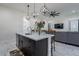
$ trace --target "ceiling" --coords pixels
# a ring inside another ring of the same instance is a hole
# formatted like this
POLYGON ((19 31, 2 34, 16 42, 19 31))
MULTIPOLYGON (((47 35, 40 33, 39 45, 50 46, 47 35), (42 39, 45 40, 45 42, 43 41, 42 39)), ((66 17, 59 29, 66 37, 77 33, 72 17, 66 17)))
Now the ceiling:
MULTIPOLYGON (((71 12, 72 10, 79 11, 79 3, 46 3, 46 7, 47 6, 49 10, 56 10, 62 12, 71 12)), ((15 9, 20 11, 25 12, 25 6, 28 4, 26 3, 27 4, 21 3, 0 3, 0 6, 3 6, 15 9)), ((37 3, 35 4, 36 10, 36 12, 39 12, 40 8, 45 4, 41 3, 37 3)), ((34 4, 32 3, 30 3, 30 12, 33 11, 34 7, 34 4)))
MULTIPOLYGON (((79 3, 46 3, 47 8, 52 11, 53 10, 55 10, 61 13, 63 15, 60 17, 65 16, 66 17, 67 16, 68 17, 72 15, 74 15, 71 13, 76 13, 77 16, 79 16, 79 3)), ((9 8, 14 9, 23 13, 26 13, 27 12, 27 8, 26 7, 28 3, 0 3, 0 6, 8 7, 9 8)), ((35 7, 36 12, 40 12, 40 10, 44 4, 42 3, 37 3, 36 2, 35 7)), ((34 9, 34 3, 29 3, 30 7, 30 13, 33 13, 34 9)), ((74 16, 72 16, 72 17, 73 17, 74 16)))

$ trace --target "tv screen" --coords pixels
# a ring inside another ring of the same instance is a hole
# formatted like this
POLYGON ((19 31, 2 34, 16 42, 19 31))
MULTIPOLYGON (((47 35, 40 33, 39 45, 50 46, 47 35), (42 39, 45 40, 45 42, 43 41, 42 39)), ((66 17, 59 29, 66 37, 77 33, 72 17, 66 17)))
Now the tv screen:
POLYGON ((57 29, 63 29, 63 24, 61 23, 59 24, 54 24, 54 28, 57 29))

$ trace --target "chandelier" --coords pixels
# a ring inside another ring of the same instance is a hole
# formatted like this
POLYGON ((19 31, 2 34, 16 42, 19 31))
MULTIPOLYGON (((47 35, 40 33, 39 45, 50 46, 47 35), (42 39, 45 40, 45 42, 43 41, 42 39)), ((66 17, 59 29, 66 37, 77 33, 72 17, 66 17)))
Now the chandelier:
POLYGON ((50 14, 50 12, 46 6, 44 2, 44 6, 40 9, 42 10, 40 10, 41 14, 45 16, 50 14))
POLYGON ((47 8, 46 4, 44 2, 44 5, 42 9, 40 11, 42 15, 47 16, 51 16, 49 17, 53 16, 51 17, 59 16, 60 13, 56 11, 55 10, 51 11, 47 8))
MULTIPOLYGON (((36 13, 36 10, 35 11, 36 7, 35 7, 35 3, 34 3, 34 10, 32 14, 32 16, 33 18, 37 18, 40 15, 46 16, 46 17, 49 16, 49 17, 56 17, 56 16, 59 16, 61 14, 58 12, 54 10, 53 11, 50 11, 47 7, 46 4, 44 3, 44 5, 42 6, 42 8, 40 9, 40 13, 36 13), (40 14, 41 13, 41 14, 40 14)), ((30 5, 29 4, 27 5, 27 17, 26 18, 28 20, 30 19, 30 15, 29 15, 29 8, 30 8, 30 5)))
POLYGON ((60 15, 60 13, 54 10, 55 11, 51 11, 50 13, 50 17, 51 16, 55 17, 60 15))

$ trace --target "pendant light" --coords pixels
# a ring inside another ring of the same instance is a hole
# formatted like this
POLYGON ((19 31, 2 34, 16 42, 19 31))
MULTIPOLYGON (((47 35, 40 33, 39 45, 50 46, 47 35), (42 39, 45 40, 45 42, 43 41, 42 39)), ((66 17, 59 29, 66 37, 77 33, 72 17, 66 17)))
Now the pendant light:
POLYGON ((42 15, 49 15, 50 12, 46 6, 45 2, 44 4, 40 11, 42 15))
POLYGON ((47 8, 46 4, 44 2, 44 5, 40 11, 42 15, 51 17, 55 17, 60 15, 60 13, 56 11, 55 10, 51 11, 47 8))
POLYGON ((26 19, 29 20, 30 19, 29 10, 30 5, 28 3, 27 8, 27 14, 26 19))
POLYGON ((38 17, 39 13, 36 13, 35 6, 35 1, 34 3, 34 7, 33 18, 34 18, 38 17))

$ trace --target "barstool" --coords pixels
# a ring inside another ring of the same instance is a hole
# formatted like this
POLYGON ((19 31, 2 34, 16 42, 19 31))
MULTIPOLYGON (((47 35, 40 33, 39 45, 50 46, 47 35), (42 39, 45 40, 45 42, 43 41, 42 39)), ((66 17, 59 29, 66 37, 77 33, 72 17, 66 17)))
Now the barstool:
POLYGON ((55 51, 55 39, 56 31, 54 30, 50 30, 46 31, 47 34, 51 34, 55 36, 52 37, 51 35, 51 55, 53 55, 53 51, 55 51))
POLYGON ((55 37, 56 31, 54 31, 51 33, 55 36, 51 37, 51 55, 53 55, 53 51, 55 51, 55 37))

